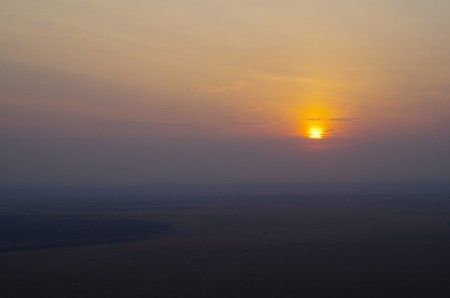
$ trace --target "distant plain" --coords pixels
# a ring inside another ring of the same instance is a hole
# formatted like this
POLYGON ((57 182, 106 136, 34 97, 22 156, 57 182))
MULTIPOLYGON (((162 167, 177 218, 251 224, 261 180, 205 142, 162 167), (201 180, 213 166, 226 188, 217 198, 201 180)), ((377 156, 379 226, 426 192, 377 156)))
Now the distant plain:
POLYGON ((95 194, 95 196, 48 196, 15 198, 14 202, 3 199, 0 218, 3 227, 0 240, 4 251, 0 255, 1 297, 353 297, 448 297, 450 290, 450 201, 447 194, 419 195, 317 195, 293 194, 269 195, 233 194, 201 196, 192 195, 164 197, 153 195, 121 194, 114 196, 95 194))

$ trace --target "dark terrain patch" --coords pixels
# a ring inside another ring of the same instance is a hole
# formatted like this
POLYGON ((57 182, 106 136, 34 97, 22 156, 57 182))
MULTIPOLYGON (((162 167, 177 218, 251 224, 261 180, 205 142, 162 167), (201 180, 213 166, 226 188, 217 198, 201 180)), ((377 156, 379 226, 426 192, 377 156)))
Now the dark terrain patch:
POLYGON ((0 216, 0 252, 20 250, 28 250, 61 247, 89 245, 107 243, 129 242, 148 239, 174 233, 175 231, 170 224, 143 220, 112 218, 107 218, 98 216, 63 215, 57 216, 12 215, 10 216, 0 216))

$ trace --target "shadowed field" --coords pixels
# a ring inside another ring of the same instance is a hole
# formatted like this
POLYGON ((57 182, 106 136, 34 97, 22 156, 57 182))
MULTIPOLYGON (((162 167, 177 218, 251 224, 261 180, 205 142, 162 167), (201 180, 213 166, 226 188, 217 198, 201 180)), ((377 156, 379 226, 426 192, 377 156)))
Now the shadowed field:
POLYGON ((44 199, 35 200, 33 209, 39 212, 18 213, 12 203, 0 218, 1 232, 0 277, 2 281, 1 297, 241 297, 447 297, 450 293, 450 201, 447 195, 419 196, 349 196, 341 195, 219 196, 207 198, 190 195, 171 199, 120 197, 109 200, 100 196, 97 200, 67 199, 66 203, 44 199))
POLYGON ((0 252, 9 251, 39 249, 58 247, 89 245, 105 243, 112 243, 134 241, 148 239, 173 233, 174 231, 169 224, 139 220, 112 218, 108 218, 97 216, 78 216, 74 215, 44 216, 21 215, 17 216, 4 216, 0 217, 0 252))

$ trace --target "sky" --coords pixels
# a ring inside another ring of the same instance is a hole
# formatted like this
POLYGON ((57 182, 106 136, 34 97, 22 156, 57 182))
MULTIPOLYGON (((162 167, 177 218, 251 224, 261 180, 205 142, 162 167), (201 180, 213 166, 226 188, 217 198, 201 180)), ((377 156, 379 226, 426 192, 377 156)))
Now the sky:
POLYGON ((157 1, 147 0, 0 0, 0 186, 43 185, 101 185, 167 183, 219 183, 450 180, 450 2, 445 0, 345 0, 339 1, 313 0, 231 0, 223 1, 201 0, 157 1), (313 130, 318 138, 310 138, 313 130))

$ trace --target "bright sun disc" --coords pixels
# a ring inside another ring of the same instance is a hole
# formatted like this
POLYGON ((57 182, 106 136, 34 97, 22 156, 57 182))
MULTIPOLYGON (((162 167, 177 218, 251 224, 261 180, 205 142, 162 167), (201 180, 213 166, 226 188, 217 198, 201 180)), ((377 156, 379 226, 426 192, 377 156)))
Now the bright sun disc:
POLYGON ((323 130, 319 127, 311 127, 308 131, 308 138, 313 139, 322 139, 324 135, 323 130))

